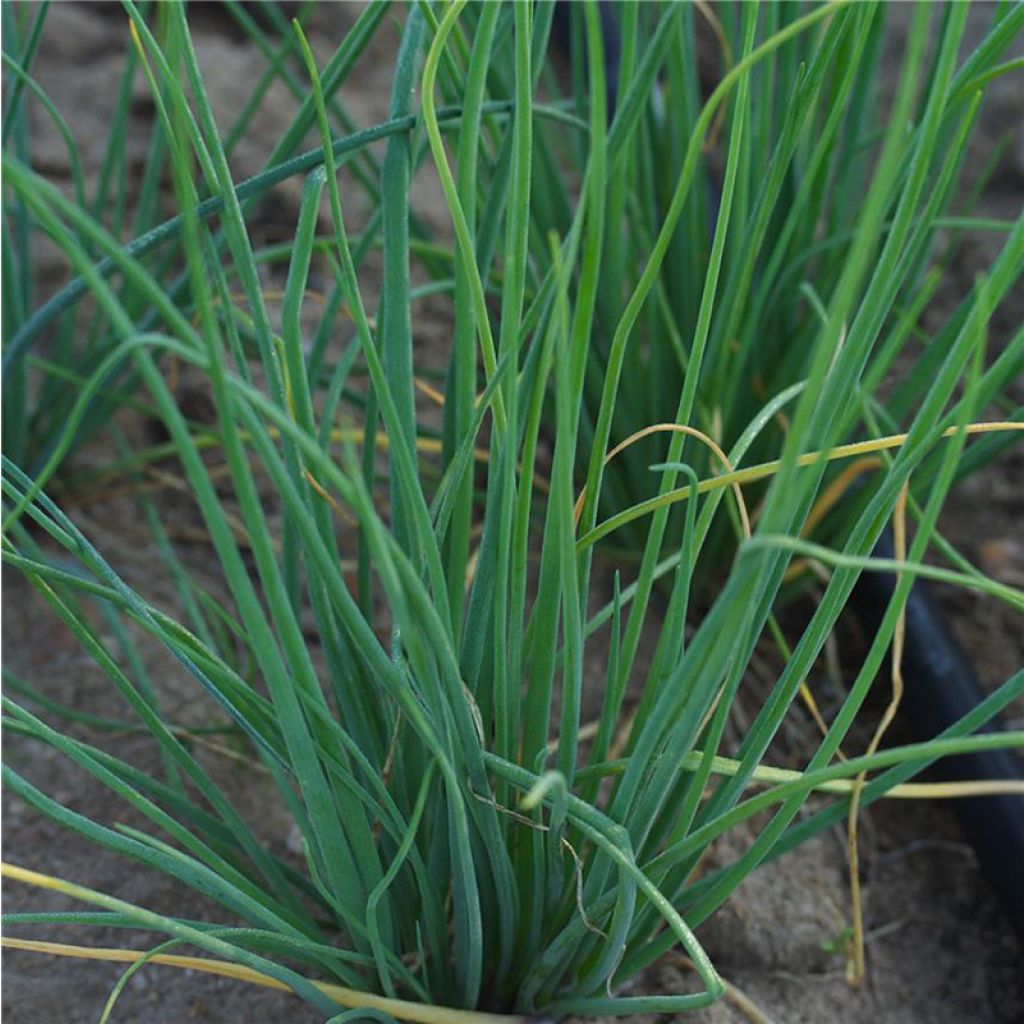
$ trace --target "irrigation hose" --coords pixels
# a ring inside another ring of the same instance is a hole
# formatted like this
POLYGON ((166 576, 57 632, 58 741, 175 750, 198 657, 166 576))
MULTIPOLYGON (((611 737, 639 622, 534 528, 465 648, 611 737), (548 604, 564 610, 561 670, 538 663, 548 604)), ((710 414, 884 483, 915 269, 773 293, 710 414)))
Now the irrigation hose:
MULTIPOLYGON (((919 580, 912 588, 905 608, 906 630, 903 662, 905 719, 920 739, 935 737, 978 705, 985 695, 971 663, 926 584, 919 580)), ((1024 943, 1024 794, 995 792, 956 801, 955 808, 960 826, 974 848, 1000 906, 1024 943)), ((942 781, 1024 779, 1024 763, 1012 748, 979 751, 939 762, 932 771, 942 781)), ((877 629, 895 587, 895 576, 887 573, 863 573, 854 592, 852 606, 869 634, 877 629)), ((893 558, 893 536, 887 529, 876 546, 874 557, 893 558)), ((987 731, 998 731, 999 725, 992 724, 987 731)))

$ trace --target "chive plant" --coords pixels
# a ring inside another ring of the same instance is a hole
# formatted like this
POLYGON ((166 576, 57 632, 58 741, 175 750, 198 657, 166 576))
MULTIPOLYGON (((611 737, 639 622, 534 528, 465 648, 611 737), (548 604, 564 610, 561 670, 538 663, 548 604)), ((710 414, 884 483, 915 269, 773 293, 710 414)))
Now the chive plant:
POLYGON ((149 828, 118 827, 63 806, 9 765, 4 784, 39 813, 216 901, 224 920, 213 924, 166 916, 73 885, 65 890, 102 908, 61 921, 153 930, 280 981, 328 1014, 352 1007, 345 1019, 453 1019, 454 1008, 512 1014, 679 1012, 710 1004, 725 989, 694 932, 756 867, 846 817, 851 796, 833 783, 872 771, 858 798, 867 805, 943 755, 1024 742, 1024 734, 974 735, 1024 689, 1020 672, 944 734, 927 743, 835 759, 883 663, 913 579, 923 574, 976 589, 1024 611, 1024 595, 974 569, 935 529, 945 496, 959 477, 998 455, 1023 420, 1006 395, 1024 360, 1020 328, 987 360, 988 325, 1024 270, 1024 222, 978 221, 961 178, 966 142, 989 81, 1021 69, 1004 55, 1024 26, 1024 6, 998 5, 981 45, 962 52, 967 5, 915 6, 893 96, 880 96, 884 4, 737 5, 718 8, 719 81, 701 91, 695 6, 620 5, 617 90, 609 96, 604 37, 595 3, 572 6, 568 69, 549 57, 553 3, 369 5, 319 68, 301 26, 268 4, 271 35, 240 4, 229 7, 268 65, 234 125, 216 124, 181 2, 143 7, 125 1, 126 82, 145 77, 157 109, 144 182, 131 210, 120 151, 127 102, 121 97, 97 194, 63 191, 33 170, 26 103, 39 102, 76 152, 72 134, 31 74, 47 10, 5 7, 4 298, 4 562, 27 578, 123 696, 159 754, 145 771, 66 727, 74 713, 12 676, 2 705, 7 734, 50 746, 136 809, 149 828), (172 456, 194 497, 225 585, 215 600, 186 569, 151 497, 138 499, 179 599, 173 608, 128 583, 60 503, 73 447, 104 438, 125 476, 172 456), (781 779, 763 763, 862 571, 898 569, 896 591, 852 685, 802 772, 781 779), (161 645, 274 786, 301 835, 301 864, 267 848, 167 713, 139 653, 161 645), (737 750, 725 748, 726 725, 751 660, 791 593, 795 554, 824 565, 828 583, 737 750), (401 22, 388 121, 355 126, 337 91, 393 13, 401 22), (294 91, 299 112, 260 175, 237 183, 228 159, 274 78, 294 91), (923 338, 920 313, 938 296, 960 239, 974 229, 1001 233, 1003 250, 937 331, 923 338), (294 235, 287 245, 253 245, 259 198, 276 182, 304 176, 294 235), (700 985, 686 994, 620 995, 621 985, 677 945, 694 961, 700 985), (425 295, 448 304, 447 373, 431 382, 414 341, 425 295), (57 244, 75 278, 45 304, 34 301, 32 251, 39 232, 57 244), (414 176, 439 177, 453 234, 433 239, 409 201, 414 176), (880 564, 870 553, 906 493, 914 532, 904 559, 880 564), (182 364, 205 382, 216 416, 199 425, 178 408, 172 376, 182 364), (133 407, 162 421, 168 444, 134 448, 112 414, 133 407), (720 836, 741 826, 755 837, 742 855, 702 874, 701 858, 720 836), (852 455, 876 456, 860 489, 827 503, 852 455), (364 302, 368 252, 382 250, 379 307, 364 302), (425 413, 416 381, 444 400, 441 419, 425 413), (162 221, 162 173, 173 183, 174 216, 162 221), (268 265, 285 279, 280 309, 270 296, 268 265), (330 282, 322 305, 310 301, 312 275, 330 282), (211 474, 210 452, 222 459, 230 489, 211 474), (321 146, 295 153, 312 129, 321 146))

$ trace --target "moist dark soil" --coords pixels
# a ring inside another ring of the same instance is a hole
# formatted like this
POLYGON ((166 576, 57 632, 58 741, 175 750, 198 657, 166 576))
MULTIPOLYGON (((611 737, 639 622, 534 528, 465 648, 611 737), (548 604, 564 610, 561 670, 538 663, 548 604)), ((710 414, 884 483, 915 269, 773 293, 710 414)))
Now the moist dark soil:
MULTIPOLYGON (((836 829, 755 872, 699 934, 720 971, 767 1019, 788 1024, 1006 1024, 1024 1020, 1024 954, 945 803, 888 801, 864 810, 860 824, 868 966, 866 983, 854 990, 846 983, 842 936, 850 918, 845 833, 836 829)), ((87 175, 97 173, 105 136, 105 105, 115 94, 126 31, 124 15, 116 5, 67 3, 53 6, 35 71, 83 146, 87 175)), ((70 835, 4 793, 3 859, 79 883, 159 911, 202 919, 224 919, 219 909, 164 877, 70 835)), ((101 673, 23 580, 8 571, 3 580, 4 664, 55 700, 98 715, 123 716, 127 710, 101 673)), ((197 973, 150 966, 134 974, 110 1020, 149 1024, 318 1023, 323 1017, 292 996, 197 973)), ((1024 543, 1020 497, 1024 483, 1024 448, 1019 444, 993 466, 971 478, 951 496, 939 524, 944 533, 965 555, 999 580, 1024 586, 1024 543)), ((95 1022, 123 967, 8 951, 3 958, 3 1015, 8 1024, 95 1022)), ((958 590, 936 589, 952 629, 972 657, 983 685, 991 689, 1024 664, 1024 631, 1020 618, 993 601, 958 590)), ((214 6, 193 5, 198 56, 223 122, 244 103, 264 61, 232 33, 229 18, 214 6)), ((1018 79, 998 84, 968 162, 977 167, 1010 126, 1018 127, 1013 147, 979 203, 980 216, 1018 217, 1024 188, 1024 98, 1018 79)), ((170 608, 174 597, 153 584, 162 577, 159 554, 136 536, 134 503, 113 498, 76 509, 79 523, 129 581, 170 608)), ((8 740, 10 762, 52 797, 101 821, 139 824, 121 802, 49 750, 8 740)), ((267 796, 270 788, 250 767, 213 750, 200 750, 204 764, 278 853, 297 855, 287 815, 267 796)), ((343 96, 358 125, 369 125, 385 118, 397 31, 390 26, 371 46, 345 88, 343 96)), ((293 101, 276 85, 232 162, 238 179, 256 172, 295 110, 293 101)), ((165 653, 141 646, 167 706, 181 722, 203 722, 208 705, 165 653)), ((1000 238, 982 235, 962 248, 948 296, 928 315, 938 323, 992 258, 1000 238)), ((680 993, 696 989, 695 974, 670 956, 635 981, 627 994, 680 993)), ((56 941, 149 948, 154 940, 144 933, 47 926, 30 933, 56 941)), ((316 51, 328 53, 359 10, 351 4, 324 4, 309 32, 316 51)), ((800 766, 814 742, 813 726, 796 715, 773 751, 775 763, 800 766)), ((4 912, 82 908, 62 898, 12 883, 4 887, 4 912)), ((864 645, 856 627, 837 630, 833 681, 823 669, 823 686, 837 685, 855 669, 864 645)), ((66 157, 42 116, 38 116, 39 164, 55 182, 69 181, 66 157)), ((449 232, 435 182, 423 174, 414 184, 417 210, 441 235, 449 232)), ((268 232, 293 226, 300 182, 280 185, 262 228, 268 232)), ((130 157, 141 169, 151 105, 140 83, 128 143, 130 157)), ((153 746, 140 736, 103 737, 113 754, 154 769, 153 746)), ((863 749, 886 702, 887 685, 883 678, 847 749, 863 749)), ((418 344, 433 356, 447 325, 428 304, 417 318, 418 344)), ((992 327, 994 347, 1024 320, 1024 295, 1015 296, 992 327)), ((688 1018, 712 1024, 754 1019, 733 999, 688 1018)), ((40 286, 57 287, 65 274, 54 253, 41 252, 40 286)), ((753 837, 739 831, 714 848, 712 860, 731 860, 753 837)), ((753 678, 738 714, 754 711, 766 680, 753 678)), ((208 574, 204 547, 195 544, 183 557, 196 572, 208 574)), ((75 456, 84 464, 100 463, 110 453, 94 447, 75 456)), ((978 4, 970 31, 976 36, 987 21, 986 5, 978 4)), ((901 12, 897 12, 890 48, 899 53, 901 12)), ((907 724, 897 721, 893 737, 907 738, 907 724)), ((1017 382, 1013 400, 1024 403, 1024 382, 1017 382)), ((1021 728, 1024 707, 1010 711, 1021 728)))

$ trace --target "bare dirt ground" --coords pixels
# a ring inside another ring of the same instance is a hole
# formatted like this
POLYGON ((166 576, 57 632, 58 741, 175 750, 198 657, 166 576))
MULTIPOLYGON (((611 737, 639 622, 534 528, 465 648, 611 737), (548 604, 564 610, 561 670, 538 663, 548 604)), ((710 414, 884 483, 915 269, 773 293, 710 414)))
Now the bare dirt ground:
MULTIPOLYGON (((946 804, 892 802, 867 809, 861 823, 869 975, 862 989, 846 985, 840 936, 849 918, 845 835, 834 831, 756 872, 699 934, 723 975, 778 1024, 1010 1024, 1024 1019, 1024 958, 946 804)), ((218 917, 219 911, 173 883, 67 833, 4 794, 4 859, 102 890, 151 908, 201 918, 218 917)), ((89 118, 102 118, 101 98, 112 95, 124 39, 124 17, 101 5, 55 4, 37 66, 39 77, 82 140, 90 137, 89 118)), ((125 710, 103 677, 29 587, 9 571, 4 577, 4 664, 56 699, 97 714, 122 715, 125 710)), ((150 966, 133 976, 111 1020, 147 1024, 322 1021, 322 1017, 291 996, 203 975, 150 966)), ((1020 586, 1024 576, 1020 499, 1024 478, 1024 452, 1019 446, 997 465, 973 478, 950 499, 940 527, 964 553, 998 578, 1020 586)), ((95 1022, 122 968, 9 951, 4 957, 3 1015, 10 1024, 95 1022)), ((1018 618, 989 600, 950 590, 939 596, 986 686, 995 686, 1024 663, 1024 631, 1018 618)), ((237 109, 263 63, 226 30, 224 17, 199 7, 196 19, 200 60, 215 86, 219 111, 237 109)), ((133 822, 118 799, 67 770, 58 754, 9 741, 11 761, 47 793, 102 820, 133 822)), ((145 582, 157 556, 132 544, 129 505, 110 502, 83 509, 83 526, 133 582, 145 582)), ((258 778, 215 753, 208 753, 209 768, 281 853, 289 850, 288 818, 268 801, 258 778)), ((368 126, 386 115, 394 30, 367 53, 344 95, 357 122, 368 126)), ((294 109, 287 94, 271 90, 266 113, 239 151, 234 169, 239 178, 255 172, 294 109)), ((1018 217, 1024 192, 1024 160, 1008 159, 983 198, 979 214, 1018 217)), ((188 682, 160 652, 150 651, 152 671, 185 721, 206 713, 188 682)), ((630 994, 692 991, 695 977, 670 958, 637 981, 630 994)), ((1020 92, 1004 91, 991 108, 972 161, 1023 112, 1020 92)), ((147 947, 152 937, 123 931, 104 934, 50 926, 33 931, 55 941, 147 947)), ((311 36, 318 51, 327 50, 354 15, 350 5, 326 5, 311 36)), ((5 912, 62 908, 72 904, 15 884, 4 888, 5 912)), ((984 236, 972 244, 958 268, 958 281, 966 288, 999 240, 984 236)), ((704 1024, 730 1024, 750 1018, 725 1001, 688 1019, 704 1024)), ((128 736, 115 740, 114 753, 141 764, 154 755, 144 739, 128 736)), ((799 764, 808 736, 798 727, 780 741, 780 763, 799 764)), ((417 185, 424 214, 443 224, 429 180, 417 185)), ((284 187, 276 207, 286 223, 293 223, 297 185, 284 187)), ((139 87, 139 133, 128 142, 142 161, 147 104, 139 87)), ((1024 316, 1019 294, 994 330, 1012 331, 1024 316)), ((842 664, 855 666, 858 649, 855 630, 840 636, 842 664)), ((45 149, 45 167, 57 180, 68 171, 56 146, 45 149)), ((880 693, 854 743, 864 744, 885 701, 880 693)), ((733 834, 714 855, 725 860, 750 838, 733 834)), ((191 556, 201 572, 202 552, 191 556)))

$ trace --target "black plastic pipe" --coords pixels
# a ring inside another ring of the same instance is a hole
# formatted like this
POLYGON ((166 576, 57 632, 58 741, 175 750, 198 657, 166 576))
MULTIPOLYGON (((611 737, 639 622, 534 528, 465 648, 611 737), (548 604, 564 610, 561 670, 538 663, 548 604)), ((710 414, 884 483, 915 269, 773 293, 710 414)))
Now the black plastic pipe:
MULTIPOLYGON (((904 688, 901 710, 905 712, 904 719, 920 740, 932 739, 983 701, 985 694, 968 658, 927 585, 919 580, 912 588, 905 609, 905 640, 902 664, 904 688)), ((953 804, 962 830, 972 845, 1001 907, 1024 943, 1024 795, 1003 794, 957 799, 953 804)), ((945 781, 1024 779, 1024 761, 1010 748, 968 754, 940 761, 931 770, 935 778, 945 781)), ((869 634, 877 630, 895 587, 895 576, 887 573, 865 572, 861 577, 853 593, 852 607, 869 634)), ((892 535, 888 530, 875 548, 876 557, 894 558, 892 535)), ((983 731, 997 731, 1000 725, 991 722, 983 731)))

